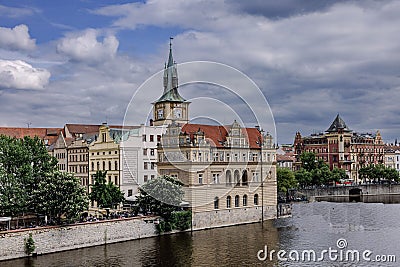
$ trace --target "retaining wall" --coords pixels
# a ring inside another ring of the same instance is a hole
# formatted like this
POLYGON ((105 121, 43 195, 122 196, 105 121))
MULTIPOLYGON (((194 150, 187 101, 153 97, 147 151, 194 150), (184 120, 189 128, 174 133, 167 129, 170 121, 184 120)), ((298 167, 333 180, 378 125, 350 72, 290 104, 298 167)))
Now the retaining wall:
POLYGON ((43 254, 87 247, 136 239, 155 236, 157 235, 154 223, 150 222, 146 222, 142 219, 134 218, 127 219, 93 222, 67 226, 59 226, 40 228, 36 228, 12 231, 5 233, 0 233, 0 260, 13 259, 27 256, 24 251, 25 245, 24 240, 32 233, 36 248, 35 251, 38 255, 43 254))

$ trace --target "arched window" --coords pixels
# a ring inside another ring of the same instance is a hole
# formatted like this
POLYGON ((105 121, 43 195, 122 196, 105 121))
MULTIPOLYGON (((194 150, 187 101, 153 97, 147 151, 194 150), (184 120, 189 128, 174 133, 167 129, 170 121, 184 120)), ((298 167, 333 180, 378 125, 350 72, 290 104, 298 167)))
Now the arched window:
POLYGON ((243 206, 247 206, 247 195, 243 195, 243 200, 242 198, 243 204, 243 206))
POLYGON ((258 194, 255 194, 254 197, 254 205, 258 205, 259 200, 258 199, 258 194))
POLYGON ((97 162, 97 170, 100 170, 100 162, 97 162))
POLYGON ((238 170, 235 170, 234 173, 234 181, 236 186, 239 186, 240 184, 240 174, 238 170))
POLYGON ((94 163, 93 161, 91 165, 92 171, 94 171, 95 170, 94 163))
POLYGON ((236 195, 235 198, 235 207, 239 207, 239 195, 236 195))
POLYGON ((103 163, 103 171, 106 170, 106 166, 105 168, 106 165, 104 160, 103 163))
POLYGON ((232 175, 230 170, 227 170, 226 173, 226 184, 228 185, 232 184, 232 175))
POLYGON ((118 170, 118 161, 115 161, 115 170, 118 170))
POLYGON ((247 170, 244 170, 242 174, 242 184, 243 186, 247 186, 248 184, 248 177, 247 170))
POLYGON ((226 201, 226 206, 227 208, 231 208, 231 196, 227 196, 226 201))
POLYGON ((216 197, 214 199, 214 209, 219 209, 219 199, 220 198, 216 197))
POLYGON ((110 160, 108 166, 109 164, 108 169, 109 170, 113 169, 112 168, 112 164, 110 160))

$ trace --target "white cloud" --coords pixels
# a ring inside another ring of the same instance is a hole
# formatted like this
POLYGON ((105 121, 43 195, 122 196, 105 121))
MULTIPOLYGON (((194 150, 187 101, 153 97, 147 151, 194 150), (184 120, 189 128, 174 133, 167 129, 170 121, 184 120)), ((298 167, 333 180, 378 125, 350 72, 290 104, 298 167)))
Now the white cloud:
POLYGON ((10 7, 2 5, 0 5, 0 17, 6 17, 15 18, 24 17, 32 15, 36 12, 40 12, 39 11, 32 8, 26 8, 10 7))
POLYGON ((79 34, 71 34, 65 37, 58 43, 57 48, 57 52, 64 55, 68 57, 73 61, 83 61, 91 63, 99 62, 113 58, 116 54, 119 44, 119 42, 116 37, 111 35, 104 37, 102 41, 98 41, 99 33, 93 29, 89 29, 79 34))
POLYGON ((35 44, 35 39, 31 39, 30 35, 29 34, 29 30, 27 26, 23 24, 19 25, 14 27, 15 28, 10 28, 0 27, 0 48, 2 48, 12 50, 31 50, 35 49, 36 45, 35 44))
POLYGON ((33 67, 29 64, 23 61, 17 60, 16 61, 2 60, 0 58, 0 87, 19 89, 42 89, 48 84, 50 76, 51 76, 50 72, 44 69, 36 68, 33 67))

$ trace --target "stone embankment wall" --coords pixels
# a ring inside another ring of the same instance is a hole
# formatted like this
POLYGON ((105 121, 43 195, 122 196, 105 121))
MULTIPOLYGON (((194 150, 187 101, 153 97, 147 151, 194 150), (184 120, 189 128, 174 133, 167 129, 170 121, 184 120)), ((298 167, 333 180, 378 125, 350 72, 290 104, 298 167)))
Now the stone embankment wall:
POLYGON ((348 186, 341 186, 321 188, 309 189, 304 189, 298 190, 298 192, 304 194, 310 199, 316 196, 344 196, 349 195, 349 191, 352 189, 358 188, 362 190, 361 194, 366 195, 366 194, 371 195, 395 194, 400 194, 400 185, 398 184, 393 185, 385 184, 380 184, 376 185, 372 184, 366 184, 368 185, 348 186))
MULTIPOLYGON (((260 222, 262 218, 261 211, 261 207, 251 207, 247 208, 234 208, 227 210, 219 210, 203 212, 198 212, 193 214, 193 230, 197 230, 220 227, 236 225, 249 223, 260 222)), ((264 220, 276 218, 277 208, 275 205, 264 206, 264 220)))
POLYGON ((77 225, 61 226, 28 229, 12 231, 5 233, 0 233, 0 260, 12 259, 26 256, 25 251, 25 240, 31 232, 36 247, 35 251, 38 255, 43 254, 86 247, 137 239, 155 236, 157 235, 154 223, 151 221, 146 222, 145 220, 136 218, 104 221, 78 224, 77 225))

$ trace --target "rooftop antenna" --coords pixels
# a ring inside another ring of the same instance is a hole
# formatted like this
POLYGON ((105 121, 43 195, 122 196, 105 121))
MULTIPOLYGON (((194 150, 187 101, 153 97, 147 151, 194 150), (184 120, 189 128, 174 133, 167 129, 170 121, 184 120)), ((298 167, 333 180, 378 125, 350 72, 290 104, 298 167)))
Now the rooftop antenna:
POLYGON ((170 38, 170 43, 169 41, 170 51, 172 48, 172 40, 175 38, 171 37, 170 38))

